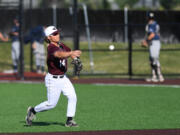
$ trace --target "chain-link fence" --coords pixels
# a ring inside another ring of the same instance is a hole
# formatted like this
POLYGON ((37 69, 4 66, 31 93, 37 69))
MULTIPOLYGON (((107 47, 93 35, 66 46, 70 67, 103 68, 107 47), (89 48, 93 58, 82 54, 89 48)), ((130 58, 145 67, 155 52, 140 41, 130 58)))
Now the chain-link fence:
MULTIPOLYGON (((100 76, 127 77, 131 76, 132 77, 147 76, 151 74, 149 62, 149 58, 148 49, 141 48, 140 45, 141 40, 144 39, 145 33, 145 25, 147 21, 146 18, 147 11, 128 11, 126 15, 124 11, 91 10, 87 10, 88 26, 85 17, 85 11, 80 4, 78 12, 79 47, 83 52, 81 59, 82 59, 84 66, 81 76, 100 76), (115 49, 110 51, 109 47, 110 45, 114 45, 115 49), (89 29, 89 35, 87 34, 89 29)), ((180 64, 178 58, 180 54, 179 39, 179 31, 180 27, 179 18, 180 12, 176 11, 154 11, 155 13, 156 19, 160 25, 161 29, 160 28, 162 48, 160 55, 160 60, 163 74, 167 76, 179 77, 180 72, 178 68, 180 64)), ((62 41, 73 49, 74 49, 73 40, 74 29, 72 8, 62 9, 56 8, 54 13, 53 7, 47 8, 34 8, 30 9, 28 8, 24 10, 23 27, 23 35, 29 32, 29 29, 39 25, 47 26, 48 25, 56 25, 61 31, 61 35, 62 41)), ((0 15, 4 17, 0 24, 0 31, 4 34, 8 34, 12 26, 13 18, 18 15, 18 9, 0 9, 0 15)), ((0 71, 3 72, 4 70, 11 69, 11 43, 10 41, 6 43, 1 43, 0 47, 1 55, 0 63, 1 63, 0 71)), ((35 64, 31 62, 31 46, 28 44, 24 45, 25 71, 31 71, 31 64, 35 64)), ((73 69, 70 65, 68 74, 73 75, 73 69)))

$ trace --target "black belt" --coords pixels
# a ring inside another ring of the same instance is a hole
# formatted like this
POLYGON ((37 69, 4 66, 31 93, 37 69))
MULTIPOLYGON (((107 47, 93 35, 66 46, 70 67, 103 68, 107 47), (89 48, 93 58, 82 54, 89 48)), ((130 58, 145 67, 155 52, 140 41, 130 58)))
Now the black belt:
POLYGON ((56 79, 59 78, 63 78, 65 76, 63 75, 53 75, 52 77, 56 79))

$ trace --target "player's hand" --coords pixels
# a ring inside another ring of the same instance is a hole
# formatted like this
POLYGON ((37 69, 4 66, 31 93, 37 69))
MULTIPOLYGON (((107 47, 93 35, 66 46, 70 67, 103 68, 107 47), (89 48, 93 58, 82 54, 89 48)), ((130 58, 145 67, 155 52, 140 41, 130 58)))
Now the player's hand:
POLYGON ((148 46, 148 44, 146 40, 143 40, 141 43, 141 47, 143 47, 147 48, 148 46))
POLYGON ((14 37, 15 36, 18 36, 20 34, 17 32, 13 32, 14 37))
POLYGON ((37 47, 36 43, 34 42, 32 45, 32 49, 34 49, 34 51, 37 47))
POLYGON ((71 56, 72 58, 79 57, 80 57, 80 56, 82 52, 80 50, 76 50, 71 52, 71 56))

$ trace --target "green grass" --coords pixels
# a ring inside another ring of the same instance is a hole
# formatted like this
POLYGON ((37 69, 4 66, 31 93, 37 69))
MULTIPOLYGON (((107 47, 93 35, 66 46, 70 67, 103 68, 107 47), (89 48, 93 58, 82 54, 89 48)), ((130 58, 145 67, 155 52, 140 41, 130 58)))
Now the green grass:
MULTIPOLYGON (((103 51, 105 52, 94 51, 93 53, 94 67, 94 73, 123 73, 127 74, 128 72, 128 52, 126 51, 103 51)), ((180 57, 180 51, 161 51, 160 55, 160 59, 161 67, 163 74, 180 74, 180 69, 179 71, 180 63, 180 62, 178 58, 180 57)), ((132 54, 132 66, 133 74, 151 74, 151 72, 149 62, 149 55, 148 51, 143 52, 143 51, 139 52, 135 51, 132 54)), ((0 65, 1 63, 0 72, 1 72, 8 69, 11 69, 12 62, 11 57, 11 47, 10 43, 1 43, 0 48, 0 65)), ((116 49, 125 49, 127 48, 127 44, 120 43, 104 42, 93 42, 92 44, 92 48, 95 49, 108 49, 109 44, 114 44, 116 49)), ((90 64, 89 53, 84 51, 82 54, 81 59, 83 63, 83 68, 84 66, 82 73, 92 73, 91 70, 90 64)), ((25 67, 25 71, 29 71, 30 69, 30 45, 25 45, 24 48, 24 53, 25 61, 24 59, 25 67)), ((166 45, 162 44, 162 48, 165 49, 176 48, 180 48, 178 44, 172 44, 166 45)), ((87 42, 80 42, 80 49, 88 49, 88 45, 87 42)), ((133 49, 138 49, 147 50, 140 47, 141 46, 137 43, 133 45, 133 49)), ((68 75, 72 75, 73 70, 73 66, 69 66, 68 75)), ((64 42, 71 48, 73 48, 72 43, 73 42, 67 41, 64 42)), ((71 62, 69 59, 69 65, 71 65, 70 62, 71 62)), ((35 65, 34 68, 35 70, 35 65)), ((47 66, 46 69, 47 71, 47 66)))
POLYGON ((40 84, 8 83, 0 83, 0 97, 1 101, 0 108, 1 108, 0 115, 0 133, 21 132, 47 132, 78 131, 101 130, 112 130, 135 129, 175 129, 180 127, 180 122, 179 118, 180 112, 180 94, 179 87, 157 86, 146 86, 106 85, 85 85, 75 84, 75 88, 77 93, 78 99, 77 110, 75 119, 81 127, 75 128, 65 128, 63 125, 66 119, 66 112, 67 100, 62 94, 58 104, 55 109, 43 112, 37 114, 37 118, 34 122, 32 127, 27 127, 25 124, 25 120, 26 110, 29 105, 35 106, 45 100, 46 100, 46 89, 44 84, 40 84))

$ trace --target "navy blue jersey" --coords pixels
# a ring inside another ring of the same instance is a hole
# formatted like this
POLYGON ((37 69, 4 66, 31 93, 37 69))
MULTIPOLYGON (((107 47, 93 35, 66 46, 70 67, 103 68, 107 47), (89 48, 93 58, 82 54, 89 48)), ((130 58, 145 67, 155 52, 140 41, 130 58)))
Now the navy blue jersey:
MULTIPOLYGON (((11 32, 18 32, 19 34, 19 26, 13 26, 11 30, 11 32)), ((19 36, 12 35, 11 37, 12 41, 12 42, 17 41, 19 40, 19 36)))
POLYGON ((159 32, 160 28, 156 21, 154 21, 151 23, 146 25, 146 31, 149 36, 151 33, 154 33, 155 35, 153 39, 151 40, 159 40, 160 39, 159 32))
POLYGON ((43 44, 45 36, 44 30, 43 26, 38 26, 36 27, 31 29, 28 35, 25 36, 24 42, 26 43, 31 42, 32 44, 35 40, 36 41, 40 43, 43 44))
POLYGON ((34 28, 31 30, 31 32, 32 40, 35 41, 42 43, 44 42, 45 35, 43 26, 38 26, 34 28))

